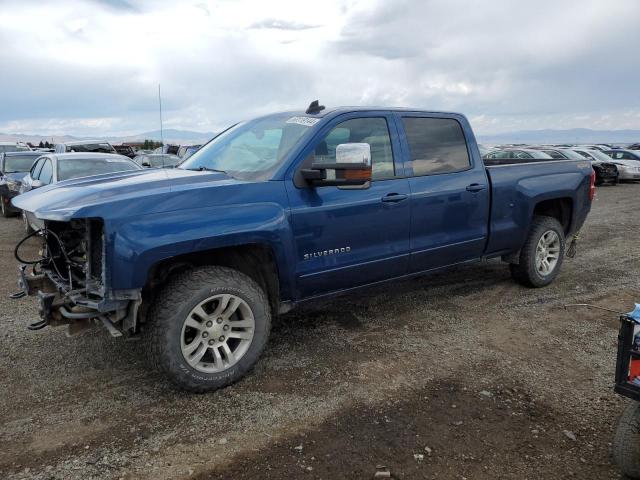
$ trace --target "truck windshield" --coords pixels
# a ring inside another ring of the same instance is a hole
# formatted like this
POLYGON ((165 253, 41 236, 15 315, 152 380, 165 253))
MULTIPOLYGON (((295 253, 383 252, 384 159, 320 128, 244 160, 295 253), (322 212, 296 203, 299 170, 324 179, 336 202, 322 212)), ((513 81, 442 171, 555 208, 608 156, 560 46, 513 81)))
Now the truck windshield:
POLYGON ((37 156, 30 155, 28 156, 5 157, 5 161, 4 170, 5 173, 28 172, 33 164, 37 156))
POLYGON ((177 168, 183 169, 223 171, 233 177, 245 180, 259 181, 269 179, 291 150, 309 130, 310 126, 317 122, 317 118, 307 117, 297 117, 290 114, 278 114, 241 123, 234 126, 216 137, 197 151, 177 168))

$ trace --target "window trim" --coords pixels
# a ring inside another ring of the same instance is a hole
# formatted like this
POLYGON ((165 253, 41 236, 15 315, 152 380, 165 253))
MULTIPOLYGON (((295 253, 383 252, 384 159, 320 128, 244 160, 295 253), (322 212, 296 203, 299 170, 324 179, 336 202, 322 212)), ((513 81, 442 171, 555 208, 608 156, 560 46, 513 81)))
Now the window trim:
MULTIPOLYGON (((370 111, 357 111, 345 113, 337 116, 328 121, 306 144, 296 156, 301 159, 296 163, 291 179, 294 185, 298 189, 309 188, 309 185, 302 179, 301 170, 306 168, 306 162, 311 152, 315 150, 316 146, 335 128, 346 121, 361 119, 380 118, 385 120, 389 137, 394 171, 394 176, 381 179, 373 179, 368 183, 396 180, 406 178, 402 147, 400 136, 398 130, 397 123, 392 112, 379 110, 374 110, 370 111)), ((354 189, 348 187, 332 186, 338 189, 354 189)), ((324 186, 320 185, 313 188, 323 188, 332 187, 328 185, 324 186)))
POLYGON ((430 176, 456 174, 475 169, 475 160, 470 149, 469 141, 464 126, 456 116, 442 115, 436 115, 422 114, 418 112, 414 114, 402 112, 397 115, 397 121, 398 127, 401 131, 400 140, 406 150, 405 167, 405 174, 406 178, 417 178, 430 176), (418 118, 442 120, 451 120, 456 122, 460 128, 465 145, 469 164, 467 168, 452 171, 427 173, 418 175, 414 174, 413 165, 413 160, 411 157, 411 150, 407 136, 407 132, 403 120, 406 118, 418 118))
POLYGON ((46 157, 43 163, 39 173, 38 176, 38 180, 43 183, 42 184, 43 186, 48 185, 54 183, 54 165, 52 159, 48 157, 46 157), (49 162, 51 166, 51 177, 48 183, 44 183, 40 177, 42 173, 42 171, 47 162, 49 162))
POLYGON ((33 165, 29 173, 30 177, 34 180, 39 178, 39 175, 43 165, 47 157, 42 156, 44 157, 39 157, 35 160, 33 165), (37 168, 40 161, 42 161, 42 164, 37 168), (37 170, 37 174, 35 174, 36 170, 37 170))

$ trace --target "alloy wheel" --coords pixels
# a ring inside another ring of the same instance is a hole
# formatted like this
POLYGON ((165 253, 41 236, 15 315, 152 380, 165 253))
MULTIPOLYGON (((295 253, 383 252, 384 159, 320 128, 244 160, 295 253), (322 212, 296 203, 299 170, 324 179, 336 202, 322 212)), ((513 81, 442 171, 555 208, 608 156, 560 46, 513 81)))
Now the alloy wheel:
POLYGON ((560 252, 560 237, 554 230, 547 230, 541 237, 536 247, 535 264, 536 270, 538 274, 544 277, 552 273, 558 263, 560 252))
POLYGON ((199 371, 207 373, 217 373, 228 369, 237 363, 249 349, 255 332, 255 321, 253 313, 248 304, 241 298, 232 294, 218 294, 210 297, 201 302, 192 310, 184 321, 181 333, 181 349, 184 358, 191 367, 199 371))

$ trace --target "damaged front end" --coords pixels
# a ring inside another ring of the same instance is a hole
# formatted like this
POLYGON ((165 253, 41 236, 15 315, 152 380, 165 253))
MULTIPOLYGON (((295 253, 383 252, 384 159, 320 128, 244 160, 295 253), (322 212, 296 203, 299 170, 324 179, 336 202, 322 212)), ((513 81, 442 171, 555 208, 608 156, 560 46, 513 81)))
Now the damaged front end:
POLYGON ((34 330, 49 326, 68 325, 68 331, 71 335, 79 333, 95 324, 103 324, 113 337, 135 333, 137 309, 141 302, 140 291, 122 292, 116 293, 106 288, 106 278, 105 263, 106 251, 104 225, 101 219, 81 219, 66 222, 45 221, 42 229, 32 233, 19 242, 15 250, 16 259, 20 262, 19 273, 19 286, 23 290, 13 297, 32 295, 38 296, 40 321, 32 323, 29 328, 34 330), (23 246, 30 237, 40 239, 41 245, 38 258, 34 260, 22 258, 23 246))

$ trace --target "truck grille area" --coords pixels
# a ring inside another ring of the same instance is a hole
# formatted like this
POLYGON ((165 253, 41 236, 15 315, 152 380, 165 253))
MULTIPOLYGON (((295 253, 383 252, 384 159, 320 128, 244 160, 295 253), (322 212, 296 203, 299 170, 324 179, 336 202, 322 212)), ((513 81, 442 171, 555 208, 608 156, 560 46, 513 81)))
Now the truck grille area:
POLYGON ((104 290, 103 266, 104 254, 103 223, 99 220, 91 219, 66 222, 46 221, 45 226, 45 232, 43 249, 44 255, 49 260, 41 264, 41 270, 49 276, 59 287, 67 292, 74 291, 84 291, 87 296, 103 296, 104 290))

